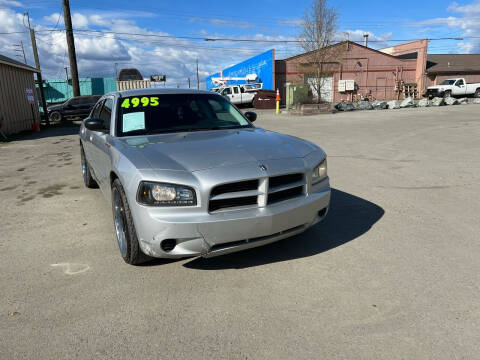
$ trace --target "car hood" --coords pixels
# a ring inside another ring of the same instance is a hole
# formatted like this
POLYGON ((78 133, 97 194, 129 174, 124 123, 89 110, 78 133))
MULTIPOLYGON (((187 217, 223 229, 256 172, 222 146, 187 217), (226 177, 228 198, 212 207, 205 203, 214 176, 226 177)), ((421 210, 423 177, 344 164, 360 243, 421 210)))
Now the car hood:
POLYGON ((440 89, 451 86, 449 85, 434 85, 436 86, 431 86, 426 89, 430 89, 433 90, 438 89, 440 89))
POLYGON ((57 105, 52 105, 47 107, 47 111, 61 110, 63 108, 63 104, 59 104, 57 105))
POLYGON ((275 159, 304 157, 314 151, 319 150, 318 146, 301 139, 257 128, 252 129, 203 131, 198 132, 167 134, 118 138, 118 148, 139 170, 148 163, 152 169, 195 171, 217 167, 235 165, 244 163, 275 159))

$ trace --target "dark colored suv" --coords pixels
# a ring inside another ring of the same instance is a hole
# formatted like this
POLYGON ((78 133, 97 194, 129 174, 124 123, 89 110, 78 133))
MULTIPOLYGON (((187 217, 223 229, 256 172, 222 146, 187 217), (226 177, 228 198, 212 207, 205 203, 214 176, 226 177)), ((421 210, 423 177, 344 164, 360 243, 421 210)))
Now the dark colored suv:
POLYGON ((81 118, 87 117, 94 106, 99 99, 100 99, 101 95, 92 95, 90 96, 82 96, 74 97, 61 104, 50 106, 47 108, 48 112, 49 120, 53 122, 61 121, 66 119, 81 118))

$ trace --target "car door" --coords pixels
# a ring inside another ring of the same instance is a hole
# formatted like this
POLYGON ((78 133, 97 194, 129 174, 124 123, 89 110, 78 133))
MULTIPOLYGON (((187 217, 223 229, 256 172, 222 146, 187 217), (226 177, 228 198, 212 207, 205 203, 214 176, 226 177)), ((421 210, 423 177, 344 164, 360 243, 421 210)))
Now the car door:
POLYGON ((91 141, 93 152, 95 159, 95 169, 98 181, 100 182, 99 186, 109 186, 109 177, 111 165, 110 158, 110 129, 112 120, 113 98, 108 96, 103 103, 98 117, 104 121, 106 127, 105 131, 92 131, 92 139, 91 141))
POLYGON ((232 88, 230 87, 225 88, 222 92, 222 95, 228 97, 231 102, 232 100, 232 88))
POLYGON ((233 86, 235 87, 232 87, 233 92, 232 93, 231 102, 234 104, 241 104, 242 102, 242 96, 240 90, 238 86, 233 86))
POLYGON ((452 94, 455 95, 465 95, 466 91, 466 87, 465 83, 463 79, 458 79, 460 80, 457 80, 454 87, 453 86, 452 94))
POLYGON ((89 107, 90 109, 89 102, 89 97, 83 96, 78 98, 78 104, 75 113, 76 116, 83 117, 89 114, 89 107))
POLYGON ((64 115, 67 116, 76 116, 80 102, 80 100, 78 97, 68 100, 64 105, 64 115))
MULTIPOLYGON (((86 135, 85 140, 83 144, 84 152, 89 164, 92 169, 95 178, 97 177, 96 170, 96 153, 95 148, 93 144, 94 135, 94 131, 86 130, 86 135)), ((101 109, 104 102, 104 100, 100 100, 95 106, 91 112, 90 115, 91 118, 99 118, 101 109)))

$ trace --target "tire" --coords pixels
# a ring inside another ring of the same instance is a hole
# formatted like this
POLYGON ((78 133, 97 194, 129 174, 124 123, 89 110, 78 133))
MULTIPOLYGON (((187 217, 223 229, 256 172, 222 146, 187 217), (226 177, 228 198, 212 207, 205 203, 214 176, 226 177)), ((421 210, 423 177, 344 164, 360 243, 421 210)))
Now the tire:
POLYGON ((480 98, 480 88, 476 89, 474 96, 476 98, 480 98))
POLYGON ((49 120, 52 122, 60 122, 64 119, 62 114, 58 111, 54 111, 49 114, 49 120))
POLYGON ((444 96, 442 97, 447 98, 452 96, 452 94, 451 90, 448 90, 444 92, 444 96))
POLYGON ((123 187, 118 179, 115 179, 112 185, 112 208, 114 224, 117 240, 117 241, 121 255, 125 262, 132 265, 137 265, 152 259, 144 254, 140 248, 134 224, 123 187))
POLYGON ((86 159, 83 147, 81 145, 81 157, 82 175, 84 182, 85 186, 88 188, 98 188, 98 186, 97 182, 93 179, 87 159, 86 159))

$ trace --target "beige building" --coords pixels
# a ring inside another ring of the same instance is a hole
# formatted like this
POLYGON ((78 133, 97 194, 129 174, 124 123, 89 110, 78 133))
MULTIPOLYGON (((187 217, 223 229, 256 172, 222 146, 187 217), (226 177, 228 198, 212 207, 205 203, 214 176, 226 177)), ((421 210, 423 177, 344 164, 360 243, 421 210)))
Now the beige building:
POLYGON ((7 135, 33 129, 33 123, 40 123, 40 116, 37 96, 34 79, 34 75, 37 71, 36 69, 27 65, 2 55, 0 55, 0 131, 7 135))

